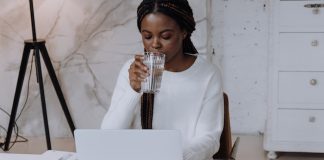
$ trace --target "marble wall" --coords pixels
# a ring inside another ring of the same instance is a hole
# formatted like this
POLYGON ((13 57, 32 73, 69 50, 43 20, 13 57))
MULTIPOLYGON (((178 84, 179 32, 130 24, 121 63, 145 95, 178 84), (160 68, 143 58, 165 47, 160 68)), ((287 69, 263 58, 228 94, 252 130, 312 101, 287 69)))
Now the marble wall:
MULTIPOLYGON (((37 30, 38 37, 46 40, 46 45, 48 50, 72 116, 77 128, 98 128, 103 117, 109 106, 111 96, 119 70, 125 61, 132 58, 134 54, 143 50, 141 39, 136 26, 136 10, 139 0, 34 0, 37 30)), ((193 40, 200 52, 208 57, 223 69, 224 89, 230 96, 230 106, 232 129, 234 133, 258 134, 263 132, 265 124, 267 108, 268 38, 269 14, 269 6, 270 0, 189 0, 194 11, 198 29, 193 33, 193 40)), ((10 113, 12 104, 25 40, 32 37, 31 32, 28 0, 0 0, 0 108, 10 113)), ((39 93, 34 64, 31 56, 29 62, 18 110, 19 115, 18 123, 20 131, 25 135, 44 135, 39 93), (30 82, 28 80, 31 71, 30 82)), ((42 66, 45 86, 45 93, 48 110, 50 128, 52 136, 71 136, 70 131, 45 67, 42 66)), ((0 137, 4 135, 10 117, 0 110, 0 137)))
MULTIPOLYGON (((34 0, 34 4, 36 19, 36 26, 38 38, 46 39, 46 45, 71 114, 77 128, 98 128, 105 113, 109 106, 112 93, 118 73, 123 63, 137 53, 142 51, 141 39, 136 26, 136 10, 139 0, 42 0, 34 0)), ((0 0, 0 99, 0 107, 10 113, 14 94, 25 40, 32 38, 30 22, 29 5, 27 0, 0 0)), ((17 122, 21 133, 28 136, 44 135, 40 97, 33 59, 31 55, 30 57, 18 110, 19 118, 17 122)), ((207 56, 211 56, 211 46, 212 42, 210 38, 211 24, 210 7, 210 0, 189 0, 194 11, 198 29, 193 33, 193 40, 199 51, 207 56)), ((51 136, 71 136, 70 131, 44 64, 42 69, 49 122, 51 136)), ((0 110, 0 127, 0 135, 5 135, 4 128, 7 128, 9 117, 4 112, 0 110)))

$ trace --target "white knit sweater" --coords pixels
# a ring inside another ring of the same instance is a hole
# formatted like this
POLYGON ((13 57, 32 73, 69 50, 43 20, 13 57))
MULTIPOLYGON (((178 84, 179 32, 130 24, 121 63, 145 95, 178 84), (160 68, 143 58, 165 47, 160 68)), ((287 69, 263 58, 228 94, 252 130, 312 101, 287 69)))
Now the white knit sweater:
MULTIPOLYGON (((221 78, 221 74, 217 67, 210 63, 202 57, 198 56, 193 65, 185 71, 179 72, 174 72, 164 71, 161 84, 160 92, 155 95, 153 119, 153 129, 173 129, 180 130, 182 137, 184 160, 209 160, 219 147, 219 140, 223 126, 223 98, 221 78)), ((111 104, 109 109, 103 120, 101 129, 125 129, 134 128, 141 129, 140 108, 140 100, 142 93, 135 92, 130 86, 128 72, 129 67, 133 60, 129 60, 123 67, 120 72, 112 98, 111 104)))

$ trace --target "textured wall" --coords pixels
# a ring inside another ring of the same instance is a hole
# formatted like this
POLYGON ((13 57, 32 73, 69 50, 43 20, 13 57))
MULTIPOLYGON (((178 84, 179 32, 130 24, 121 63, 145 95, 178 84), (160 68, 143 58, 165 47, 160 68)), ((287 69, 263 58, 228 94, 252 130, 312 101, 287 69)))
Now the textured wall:
POLYGON ((224 89, 229 95, 230 101, 231 123, 233 132, 238 133, 245 133, 252 134, 263 133, 265 124, 267 109, 267 96, 268 52, 268 46, 269 6, 270 0, 212 0, 211 3, 212 8, 211 13, 211 40, 210 48, 214 48, 215 54, 213 58, 214 62, 219 64, 223 70, 224 84, 224 89))
MULTIPOLYGON (((34 0, 36 19, 37 33, 39 38, 44 38, 51 58, 72 116, 77 128, 98 128, 103 117, 109 106, 112 93, 118 73, 123 63, 136 53, 143 51, 140 37, 136 25, 136 9, 140 0, 34 0)), ((31 33, 28 0, 0 0, 0 97, 0 107, 10 113, 25 39, 31 39, 31 33)), ((27 69, 25 81, 17 114, 22 113, 18 121, 21 132, 26 135, 44 135, 39 92, 34 66, 33 67, 28 90, 28 78, 32 63, 31 58, 27 69), (27 98, 27 89, 30 93, 24 109, 22 109, 27 98)), ((49 119, 51 136, 69 136, 70 132, 54 90, 45 67, 43 66, 43 76, 45 87, 45 94, 49 119)), ((206 54, 208 41, 207 26, 206 1, 189 0, 193 7, 198 25, 193 38, 194 42, 201 53, 206 54)), ((0 111, 0 125, 7 127, 9 117, 0 111)), ((0 127, 0 134, 4 134, 4 130, 0 127)))

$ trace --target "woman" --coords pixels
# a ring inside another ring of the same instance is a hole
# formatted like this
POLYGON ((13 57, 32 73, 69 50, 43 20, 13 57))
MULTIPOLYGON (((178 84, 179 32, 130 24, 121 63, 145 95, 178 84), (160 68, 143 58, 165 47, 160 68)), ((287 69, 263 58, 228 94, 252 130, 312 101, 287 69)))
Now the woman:
POLYGON ((149 96, 140 92, 141 87, 141 83, 147 75, 147 67, 142 63, 143 55, 136 55, 134 59, 127 62, 123 67, 120 72, 114 92, 109 110, 104 118, 102 125, 102 129, 122 129, 135 128, 172 129, 179 130, 182 135, 184 158, 186 160, 209 160, 218 151, 219 145, 219 140, 223 125, 223 102, 220 72, 216 67, 200 56, 198 54, 190 38, 192 33, 195 29, 195 22, 193 16, 192 10, 187 0, 144 0, 138 7, 137 25, 142 36, 142 42, 146 51, 157 51, 166 54, 165 69, 162 79, 160 91, 149 100, 153 101, 154 107, 152 115, 145 113, 144 105, 140 105, 142 96, 146 97, 149 96))

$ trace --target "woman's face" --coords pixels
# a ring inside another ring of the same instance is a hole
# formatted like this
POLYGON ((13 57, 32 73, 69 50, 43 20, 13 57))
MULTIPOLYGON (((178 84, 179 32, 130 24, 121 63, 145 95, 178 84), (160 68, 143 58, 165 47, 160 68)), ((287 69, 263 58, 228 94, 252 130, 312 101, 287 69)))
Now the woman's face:
POLYGON ((166 63, 171 62, 180 58, 183 56, 183 47, 182 49, 183 40, 186 36, 186 32, 182 30, 175 20, 161 13, 152 13, 145 16, 141 23, 141 31, 142 39, 144 47, 147 51, 158 51, 166 55, 166 63))

